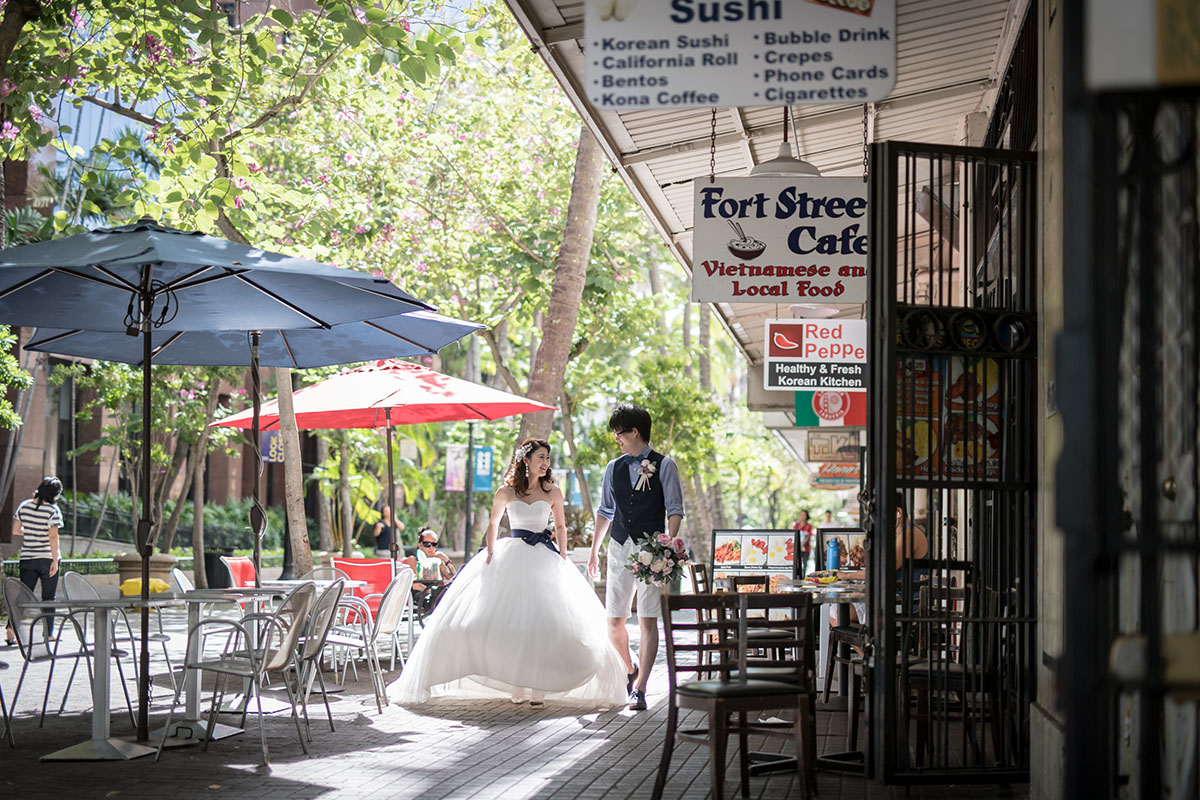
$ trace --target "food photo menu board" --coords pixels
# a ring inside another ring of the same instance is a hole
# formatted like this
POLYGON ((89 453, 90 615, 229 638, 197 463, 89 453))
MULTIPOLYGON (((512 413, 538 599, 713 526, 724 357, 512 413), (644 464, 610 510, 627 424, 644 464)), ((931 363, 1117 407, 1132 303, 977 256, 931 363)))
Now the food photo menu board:
POLYGON ((792 530, 756 529, 724 529, 713 531, 712 556, 712 572, 714 579, 742 575, 769 575, 771 589, 775 590, 782 579, 797 577, 795 573, 799 548, 796 539, 796 532, 792 530))

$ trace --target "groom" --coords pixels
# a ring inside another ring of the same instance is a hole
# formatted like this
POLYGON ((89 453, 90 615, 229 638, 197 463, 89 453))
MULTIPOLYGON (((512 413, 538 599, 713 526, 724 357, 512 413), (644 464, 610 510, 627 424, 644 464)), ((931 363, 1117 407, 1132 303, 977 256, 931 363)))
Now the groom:
POLYGON ((608 616, 610 640, 626 665, 630 692, 629 709, 646 710, 645 689, 658 650, 658 620, 661 610, 661 588, 635 580, 629 564, 631 554, 639 551, 647 537, 665 531, 675 538, 683 517, 682 495, 676 465, 672 459, 654 451, 650 446, 651 418, 646 410, 624 402, 614 409, 608 423, 623 455, 607 464, 604 476, 587 574, 594 579, 598 576, 598 553, 606 535, 611 533, 612 542, 608 550, 605 603, 608 616), (634 665, 630 656, 627 623, 635 590, 641 634, 639 665, 634 665))

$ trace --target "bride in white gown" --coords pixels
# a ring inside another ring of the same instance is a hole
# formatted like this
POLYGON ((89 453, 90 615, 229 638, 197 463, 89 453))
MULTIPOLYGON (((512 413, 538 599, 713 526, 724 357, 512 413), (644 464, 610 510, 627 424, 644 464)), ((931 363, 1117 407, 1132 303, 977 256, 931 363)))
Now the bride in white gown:
POLYGON ((390 698, 401 704, 420 703, 437 696, 526 699, 526 693, 534 706, 550 700, 588 706, 622 706, 626 700, 626 669, 609 641, 605 611, 590 582, 565 556, 566 536, 562 493, 552 480, 549 443, 530 438, 519 447, 503 483, 495 497, 486 536, 487 551, 481 551, 461 570, 442 598, 416 644, 399 678, 388 687, 390 698), (513 536, 496 540, 500 517, 507 512, 513 536), (552 512, 555 520, 553 537, 547 525, 552 512))

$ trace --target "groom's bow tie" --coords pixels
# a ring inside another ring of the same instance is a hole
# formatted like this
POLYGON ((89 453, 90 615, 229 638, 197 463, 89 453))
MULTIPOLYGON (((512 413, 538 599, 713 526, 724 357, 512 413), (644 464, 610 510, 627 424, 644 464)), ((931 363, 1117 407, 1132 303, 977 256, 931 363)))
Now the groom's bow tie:
POLYGON ((628 466, 634 464, 636 460, 635 456, 627 454, 624 454, 620 459, 620 464, 623 466, 628 466))

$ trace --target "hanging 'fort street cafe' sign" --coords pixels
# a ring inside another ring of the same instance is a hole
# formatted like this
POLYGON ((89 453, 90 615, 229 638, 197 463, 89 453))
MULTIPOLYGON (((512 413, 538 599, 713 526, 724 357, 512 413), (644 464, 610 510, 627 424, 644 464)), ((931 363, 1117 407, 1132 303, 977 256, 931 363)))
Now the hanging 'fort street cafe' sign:
POLYGON ((854 104, 881 100, 889 94, 896 80, 896 0, 586 0, 585 31, 588 97, 596 107, 608 110, 650 107, 748 106, 836 103, 854 104))
POLYGON ((866 185, 861 178, 724 178, 710 182, 707 177, 695 178, 692 300, 699 302, 814 303, 864 303, 867 296, 867 210, 866 185))
POLYGON ((766 323, 766 337, 764 373, 764 388, 768 390, 838 390, 845 392, 866 391, 867 322, 863 320, 769 319, 766 323))

